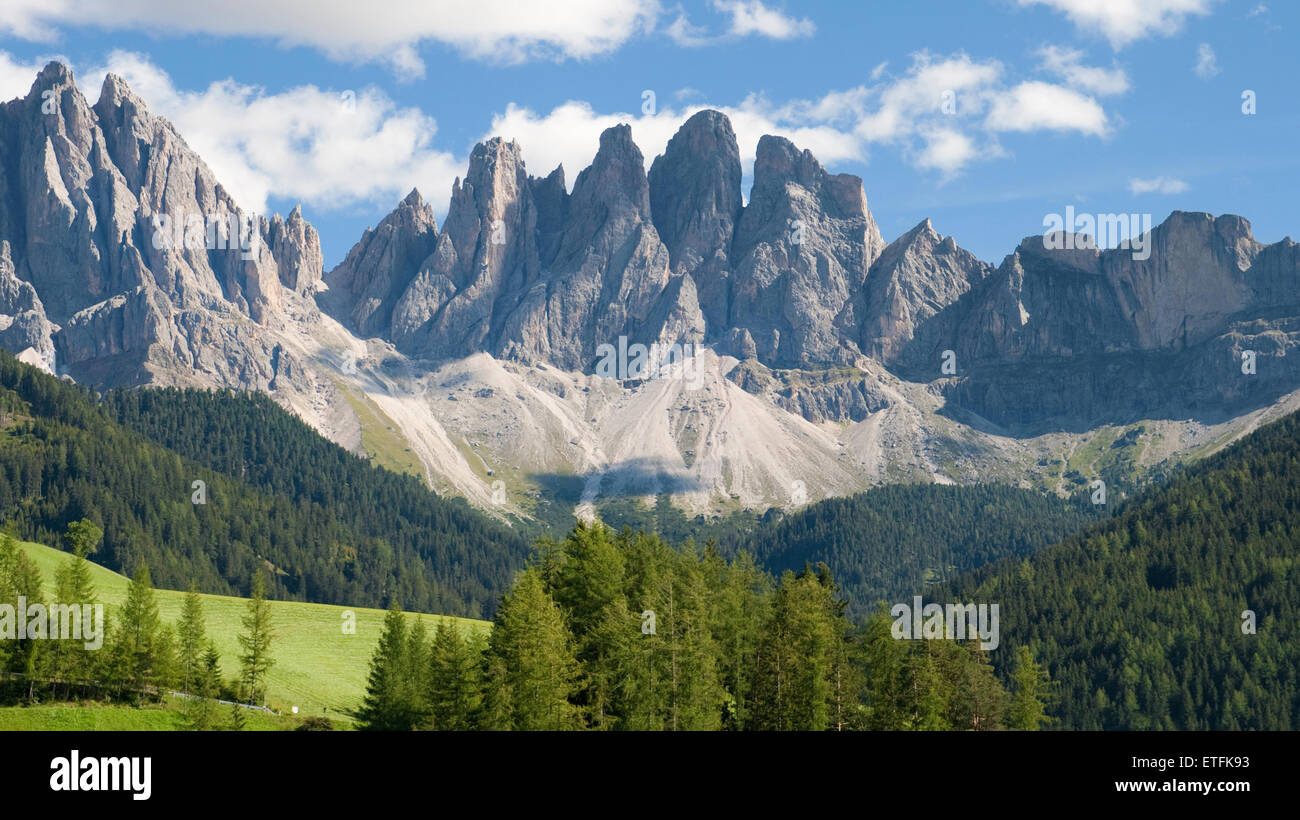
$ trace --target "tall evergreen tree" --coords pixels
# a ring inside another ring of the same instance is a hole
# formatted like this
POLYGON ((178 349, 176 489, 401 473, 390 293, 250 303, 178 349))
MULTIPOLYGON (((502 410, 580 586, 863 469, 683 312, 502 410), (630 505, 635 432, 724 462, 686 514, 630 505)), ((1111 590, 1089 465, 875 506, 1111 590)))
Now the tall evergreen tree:
POLYGON ((247 606, 247 614, 240 620, 244 631, 238 638, 242 651, 240 656, 241 670, 241 684, 247 703, 256 703, 260 694, 265 701, 265 677, 274 662, 271 654, 272 632, 270 605, 266 598, 265 581, 259 569, 253 574, 251 594, 247 606))
POLYGON ((760 647, 754 694, 754 727, 772 730, 823 730, 841 725, 846 704, 857 703, 859 693, 845 689, 854 683, 841 674, 838 665, 846 662, 847 654, 839 644, 847 640, 847 629, 829 572, 823 564, 816 573, 807 568, 798 575, 788 572, 784 574, 773 601, 773 612, 760 647))
POLYGON ((413 728, 419 719, 414 698, 415 692, 412 683, 411 647, 405 617, 395 601, 386 614, 383 631, 371 661, 366 694, 357 716, 361 728, 366 730, 401 731, 413 728))
POLYGON ((742 551, 729 566, 715 553, 709 557, 706 563, 713 585, 718 592, 713 598, 713 630, 717 646, 719 679, 726 693, 724 724, 726 728, 742 730, 750 727, 750 698, 753 685, 759 643, 770 608, 772 585, 771 577, 757 567, 749 553, 742 551))
POLYGON ((430 655, 430 670, 427 700, 430 706, 429 728, 444 731, 463 731, 475 728, 482 699, 481 689, 482 681, 481 665, 482 649, 474 640, 463 635, 456 623, 445 619, 437 626, 430 655))
MULTIPOLYGON (((97 603, 87 557, 95 552, 103 535, 102 530, 91 521, 83 519, 69 523, 65 536, 65 541, 71 554, 56 574, 55 604, 82 606, 97 603)), ((80 642, 73 640, 50 641, 51 670, 56 679, 66 683, 87 681, 93 677, 93 671, 97 664, 96 656, 80 642)))
POLYGON ((194 673, 192 697, 187 701, 186 710, 187 729, 198 731, 203 731, 217 728, 217 699, 221 686, 221 674, 219 662, 219 655, 213 645, 209 643, 203 653, 194 673))
MULTIPOLYGON (((599 729, 612 728, 617 722, 616 692, 618 663, 627 639, 631 637, 633 621, 628 612, 624 592, 624 560, 608 528, 598 522, 589 524, 579 521, 563 544, 563 557, 554 576, 554 584, 546 587, 557 603, 565 610, 579 658, 586 672, 585 685, 575 700, 582 705, 591 725, 599 729)), ((539 577, 546 577, 539 568, 539 577)))
POLYGON ((1016 668, 1012 674, 1013 692, 1008 714, 1008 727, 1016 730, 1037 731, 1050 722, 1046 709, 1051 682, 1047 672, 1039 667, 1029 646, 1022 644, 1016 648, 1016 668))
POLYGON ((563 612, 546 590, 536 569, 530 568, 520 574, 512 591, 502 602, 490 637, 488 650, 489 698, 494 711, 487 716, 487 726, 525 730, 559 730, 581 728, 581 711, 571 700, 581 689, 581 670, 563 612))
POLYGON ((178 626, 178 638, 177 657, 182 689, 187 692, 193 692, 192 687, 200 673, 206 639, 206 622, 196 582, 191 581, 189 589, 185 596, 180 620, 178 626))
POLYGON ((119 613, 117 634, 113 649, 114 655, 114 668, 118 681, 137 693, 153 683, 159 658, 157 643, 160 623, 156 599, 147 563, 141 562, 130 583, 126 600, 119 613))

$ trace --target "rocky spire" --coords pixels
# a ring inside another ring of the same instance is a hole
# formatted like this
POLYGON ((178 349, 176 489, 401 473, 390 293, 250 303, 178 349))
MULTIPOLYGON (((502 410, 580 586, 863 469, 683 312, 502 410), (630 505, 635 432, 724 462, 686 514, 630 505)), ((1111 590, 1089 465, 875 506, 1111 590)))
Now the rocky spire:
POLYGON ((855 328, 847 331, 865 354, 885 362, 892 362, 913 337, 918 327, 953 303, 992 272, 992 267, 957 246, 951 237, 945 238, 937 233, 927 218, 885 248, 870 269, 863 289, 856 295, 841 322, 842 326, 855 328))
POLYGON ((418 190, 414 189, 373 229, 367 229, 358 243, 354 245, 342 262, 332 270, 325 280, 330 293, 321 300, 347 319, 348 323, 362 336, 386 336, 390 333, 394 307, 415 276, 420 265, 433 251, 437 237, 437 228, 432 209, 423 200, 418 190))
POLYGON ((703 110, 690 117, 669 142, 664 153, 655 160, 649 173, 651 203, 655 226, 669 251, 671 269, 677 273, 690 274, 700 292, 700 302, 708 325, 721 328, 725 326, 728 309, 729 253, 736 223, 742 211, 740 156, 735 134, 727 117, 717 111, 703 110))
MULTIPOLYGON (((808 150, 800 151, 787 139, 765 135, 759 140, 751 198, 737 223, 731 253, 732 265, 728 326, 749 335, 758 356, 766 361, 785 365, 842 359, 850 355, 841 346, 835 320, 851 296, 863 286, 869 268, 885 246, 868 208, 859 176, 828 174, 808 150)), ((727 338, 739 338, 734 330, 727 338)))

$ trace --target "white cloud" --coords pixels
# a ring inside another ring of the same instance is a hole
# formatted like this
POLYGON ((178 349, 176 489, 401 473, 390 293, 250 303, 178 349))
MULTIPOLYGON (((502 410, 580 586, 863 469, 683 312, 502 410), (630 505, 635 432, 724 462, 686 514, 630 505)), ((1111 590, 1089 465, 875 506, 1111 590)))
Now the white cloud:
POLYGON ((89 25, 106 29, 273 38, 283 44, 315 47, 335 59, 385 62, 403 76, 422 76, 424 68, 417 49, 425 41, 448 45, 471 57, 493 62, 512 63, 533 59, 587 58, 614 51, 634 36, 653 29, 659 10, 658 0, 565 0, 545 3, 510 0, 475 0, 472 4, 455 0, 313 0, 308 9, 298 0, 225 0, 218 6, 199 0, 6 0, 0 30, 28 40, 50 41, 65 27, 89 25))
POLYGON ((915 158, 915 162, 919 168, 936 170, 949 174, 958 170, 976 158, 978 152, 972 139, 965 134, 949 128, 925 129, 921 135, 924 141, 924 147, 915 158))
POLYGON ((759 36, 780 40, 811 36, 816 30, 815 24, 809 19, 796 19, 766 6, 761 0, 712 0, 712 8, 729 18, 725 32, 712 35, 706 27, 693 24, 679 5, 676 18, 664 30, 676 44, 686 47, 698 47, 733 41, 750 36, 759 36))
POLYGON ((1196 74, 1203 79, 1208 80, 1220 73, 1215 52, 1208 43, 1201 43, 1197 50, 1197 62, 1194 69, 1196 74))
POLYGON ((1021 6, 1043 5, 1064 13, 1075 26, 1085 31, 1100 34, 1108 39, 1113 48, 1118 49, 1144 38, 1154 36, 1167 36, 1180 30, 1186 18, 1192 15, 1204 15, 1209 13, 1215 0, 1018 0, 1021 6))
POLYGON ((1064 79, 1071 86, 1099 96, 1107 96, 1123 94, 1129 90, 1130 84, 1127 74, 1116 65, 1109 69, 1081 64, 1083 56, 1082 51, 1050 45, 1039 48, 1040 68, 1064 79))
POLYGON ((779 40, 810 36, 815 32, 815 25, 808 19, 795 19, 765 6, 760 0, 713 0, 713 7, 730 15, 731 21, 729 33, 741 37, 755 34, 779 40))
POLYGON ((720 38, 713 36, 703 27, 691 23, 684 12, 679 7, 677 17, 664 30, 671 40, 680 46, 691 48, 710 45, 718 42, 720 38))
POLYGON ((1015 86, 1009 93, 1000 95, 994 100, 985 124, 989 130, 1026 132, 1039 130, 1074 131, 1100 137, 1108 136, 1109 128, 1107 116, 1101 106, 1093 99, 1073 90, 1038 81, 1028 81, 1015 86))
POLYGON ((1173 178, 1167 178, 1162 176, 1150 179, 1133 178, 1129 183, 1130 194, 1139 195, 1148 193, 1171 194, 1181 193, 1189 189, 1187 182, 1173 178))
POLYGON ((358 202, 390 203, 414 187, 443 209, 453 179, 464 168, 464 160, 433 147, 437 123, 416 108, 400 108, 380 90, 368 89, 349 93, 306 85, 275 94, 228 79, 197 92, 177 90, 168 74, 140 54, 112 52, 106 66, 89 72, 81 87, 98 88, 106 71, 120 75, 147 104, 151 112, 168 118, 243 208, 265 213, 270 196, 300 201, 319 208, 335 208, 358 202))

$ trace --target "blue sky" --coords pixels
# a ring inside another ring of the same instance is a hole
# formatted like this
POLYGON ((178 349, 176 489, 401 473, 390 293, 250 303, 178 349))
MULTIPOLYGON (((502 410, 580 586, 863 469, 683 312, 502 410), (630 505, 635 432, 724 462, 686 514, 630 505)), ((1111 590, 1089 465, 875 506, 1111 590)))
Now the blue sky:
POLYGON ((890 241, 924 218, 980 257, 996 263, 1024 236, 1042 232, 1045 215, 1065 211, 1151 213, 1157 223, 1175 209, 1242 214, 1262 242, 1300 235, 1300 90, 1300 9, 1296 3, 1216 0, 966 0, 962 2, 779 2, 775 0, 576 0, 542 5, 490 0, 474 2, 230 0, 220 7, 174 0, 4 0, 0 21, 0 97, 25 95, 39 66, 54 56, 69 63, 92 103, 106 69, 124 75, 153 111, 171 118, 245 208, 286 212, 298 202, 321 234, 327 270, 412 187, 419 187, 440 218, 473 143, 496 133, 519 140, 530 172, 541 176, 563 161, 569 186, 594 153, 600 129, 627 120, 649 161, 686 116, 704 105, 730 113, 740 138, 747 189, 754 146, 761 133, 779 133, 812 150, 831 171, 859 174, 883 236, 890 241), (1255 114, 1242 113, 1245 91, 1254 91, 1255 114))

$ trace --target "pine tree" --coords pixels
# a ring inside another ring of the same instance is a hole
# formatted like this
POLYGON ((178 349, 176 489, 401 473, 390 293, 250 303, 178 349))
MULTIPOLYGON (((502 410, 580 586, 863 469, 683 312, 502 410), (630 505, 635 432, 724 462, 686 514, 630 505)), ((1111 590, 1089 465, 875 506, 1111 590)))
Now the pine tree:
POLYGON ((1040 668, 1034 659, 1032 650, 1026 645, 1019 645, 1016 650, 1016 668, 1012 674, 1013 692, 1008 714, 1008 723, 1010 729, 1029 731, 1037 731, 1051 721, 1045 712, 1051 681, 1046 671, 1040 668))
MULTIPOLYGON (((81 606, 96 603, 95 592, 90 573, 87 556, 95 552, 103 534, 101 529, 88 520, 83 519, 68 524, 65 539, 71 554, 56 574, 56 604, 81 606)), ((66 683, 89 680, 97 660, 81 643, 73 640, 50 641, 51 670, 57 679, 66 683)))
POLYGON ((251 594, 247 606, 247 613, 241 620, 244 631, 238 639, 243 651, 240 656, 241 670, 241 685, 248 704, 256 703, 259 693, 265 701, 265 676, 274 663, 270 653, 271 644, 273 637, 270 608, 265 593, 265 582, 260 570, 253 573, 251 594))
POLYGON ((919 731, 945 731, 953 728, 948 719, 949 707, 949 688, 940 671, 933 652, 934 644, 941 642, 927 640, 911 653, 909 659, 909 700, 912 712, 910 720, 906 722, 907 728, 919 731))
POLYGON ((156 600, 147 563, 141 562, 134 575, 128 589, 127 598, 120 611, 114 651, 115 670, 119 682, 137 692, 153 684, 157 658, 156 645, 160 624, 156 600))
POLYGON ((181 687, 186 692, 193 692, 192 687, 199 673, 206 639, 206 623, 196 582, 192 580, 184 600, 181 618, 178 625, 178 636, 177 659, 179 668, 181 687))
POLYGON ((628 612, 624 589, 624 560, 608 528, 598 522, 590 524, 579 521, 563 544, 563 561, 559 566, 554 585, 546 588, 567 614, 579 658, 585 670, 586 685, 576 698, 583 706, 592 726, 599 729, 613 728, 617 721, 616 693, 619 661, 627 639, 631 637, 633 620, 628 612))
POLYGON ((785 572, 773 600, 773 612, 761 643, 754 692, 754 711, 755 729, 817 731, 842 725, 845 710, 858 702, 855 679, 841 673, 840 665, 846 663, 846 651, 840 644, 847 639, 847 625, 828 570, 822 564, 816 573, 808 569, 798 575, 785 572))
POLYGON ((209 643, 203 653, 194 673, 194 696, 187 701, 187 727, 198 732, 216 728, 217 705, 216 700, 220 692, 221 684, 221 673, 219 663, 219 655, 213 645, 209 643))
MULTIPOLYGON (((12 533, 10 525, 0 532, 0 603, 6 603, 16 607, 19 597, 23 597, 28 605, 43 603, 42 578, 39 570, 26 553, 19 547, 17 538, 12 533)), ((27 675, 29 679, 29 700, 33 693, 35 678, 40 671, 41 648, 46 642, 29 639, 21 640, 0 640, 0 673, 11 672, 27 675)))
POLYGON ((466 731, 476 725, 482 697, 481 647, 463 636, 456 623, 445 619, 437 626, 431 651, 428 698, 430 706, 429 727, 442 731, 466 731))
POLYGON ((863 653, 866 670, 866 703, 867 707, 866 728, 878 731, 897 731, 905 728, 910 718, 908 703, 907 675, 908 671, 908 651, 906 643, 892 637, 892 620, 883 608, 868 621, 865 630, 863 653))
POLYGON ((413 728, 423 724, 429 719, 430 709, 428 698, 431 648, 427 630, 422 620, 417 616, 407 632, 407 647, 404 659, 405 668, 404 672, 403 691, 411 713, 411 723, 413 728))
POLYGON ((416 724, 417 716, 413 707, 409 658, 410 650, 405 617, 395 601, 390 607, 385 618, 384 628, 371 661, 366 694, 357 716, 361 728, 366 730, 395 731, 409 730, 416 724))
POLYGON ((726 693, 724 726, 741 731, 750 727, 750 702, 759 643, 770 608, 772 589, 771 577, 757 567, 749 553, 742 551, 729 566, 716 554, 707 561, 717 594, 713 599, 712 627, 717 646, 719 679, 726 693))
POLYGON ((486 717, 487 726, 538 731, 574 729, 582 726, 581 710, 570 700, 581 690, 580 667, 563 612, 544 588, 537 569, 531 567, 520 574, 511 593, 505 597, 498 611, 489 641, 488 658, 490 700, 494 711, 486 717))

